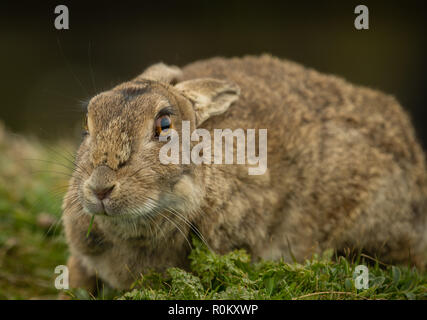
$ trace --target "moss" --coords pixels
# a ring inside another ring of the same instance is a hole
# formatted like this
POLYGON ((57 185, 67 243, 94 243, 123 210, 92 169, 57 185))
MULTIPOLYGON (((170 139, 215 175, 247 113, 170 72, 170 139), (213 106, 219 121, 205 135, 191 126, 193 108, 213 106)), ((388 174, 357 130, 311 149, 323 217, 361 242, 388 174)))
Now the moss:
POLYGON ((165 276, 152 272, 136 282, 133 291, 124 294, 121 299, 139 300, 144 299, 317 299, 427 299, 427 275, 419 273, 416 269, 396 266, 380 267, 379 263, 369 266, 369 290, 355 289, 355 280, 354 269, 357 264, 369 264, 359 256, 352 264, 342 256, 335 260, 330 254, 308 260, 303 264, 266 261, 251 263, 249 255, 242 250, 234 251, 222 256, 211 252, 198 240, 193 239, 194 248, 190 254, 191 266, 191 273, 186 272, 175 268, 169 269, 165 276))

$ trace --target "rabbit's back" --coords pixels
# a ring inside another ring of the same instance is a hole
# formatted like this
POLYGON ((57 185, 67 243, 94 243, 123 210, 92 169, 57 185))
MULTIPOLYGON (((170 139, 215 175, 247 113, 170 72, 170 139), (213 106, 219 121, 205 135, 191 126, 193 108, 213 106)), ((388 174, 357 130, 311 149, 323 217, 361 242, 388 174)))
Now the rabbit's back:
MULTIPOLYGON (((226 78, 238 84, 241 89, 240 99, 224 114, 208 120, 203 126, 208 129, 221 128, 268 128, 268 172, 270 181, 269 190, 277 196, 278 201, 265 206, 264 216, 271 212, 271 219, 264 218, 265 233, 277 240, 276 250, 271 241, 268 258, 288 252, 286 246, 290 243, 297 258, 302 259, 314 251, 320 251, 329 247, 339 250, 345 247, 363 247, 387 260, 404 261, 408 256, 408 251, 425 252, 426 204, 427 184, 424 153, 417 140, 408 115, 393 97, 365 87, 353 85, 338 77, 323 74, 295 63, 265 55, 260 57, 249 56, 242 58, 215 58, 193 63, 183 68, 184 80, 203 77, 226 78)), ((256 180, 253 186, 255 194, 240 192, 247 199, 258 197, 265 185, 256 190, 256 180)), ((255 248, 254 243, 245 246, 255 248)), ((267 252, 264 247, 259 252, 267 252)))
POLYGON ((381 92, 360 86, 356 86, 336 76, 323 74, 293 62, 279 59, 268 55, 258 56, 247 56, 243 58, 214 58, 200 61, 190 64, 183 68, 183 80, 204 77, 225 78, 235 82, 241 87, 241 96, 237 104, 221 117, 211 119, 216 124, 220 124, 226 121, 232 128, 239 124, 262 126, 279 131, 289 131, 293 127, 310 123, 322 123, 333 121, 342 126, 357 130, 364 135, 374 147, 379 148, 384 152, 392 154, 399 161, 404 162, 408 161, 424 165, 423 153, 417 141, 409 117, 394 98, 381 92), (230 121, 226 120, 235 114, 240 116, 230 121), (239 118, 245 119, 235 124, 239 118))

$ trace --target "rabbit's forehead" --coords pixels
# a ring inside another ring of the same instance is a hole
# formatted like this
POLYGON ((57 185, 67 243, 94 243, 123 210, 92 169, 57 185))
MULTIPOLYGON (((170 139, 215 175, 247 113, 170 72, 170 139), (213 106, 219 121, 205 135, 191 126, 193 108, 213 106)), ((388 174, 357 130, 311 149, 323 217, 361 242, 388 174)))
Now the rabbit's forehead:
POLYGON ((127 91, 112 91, 101 94, 93 98, 90 102, 88 108, 88 115, 96 127, 104 127, 111 121, 118 118, 121 118, 121 122, 128 122, 130 124, 147 120, 152 120, 161 109, 170 105, 171 103, 167 97, 159 93, 147 91, 136 94, 136 92, 131 92, 127 91))
POLYGON ((149 92, 132 96, 119 92, 114 91, 101 94, 95 97, 90 101, 88 109, 88 121, 90 124, 91 145, 90 150, 90 157, 94 166, 103 165, 107 165, 116 170, 120 165, 128 160, 132 152, 133 146, 139 136, 147 137, 152 135, 153 125, 155 117, 158 111, 170 104, 169 100, 164 96, 160 94, 149 92))

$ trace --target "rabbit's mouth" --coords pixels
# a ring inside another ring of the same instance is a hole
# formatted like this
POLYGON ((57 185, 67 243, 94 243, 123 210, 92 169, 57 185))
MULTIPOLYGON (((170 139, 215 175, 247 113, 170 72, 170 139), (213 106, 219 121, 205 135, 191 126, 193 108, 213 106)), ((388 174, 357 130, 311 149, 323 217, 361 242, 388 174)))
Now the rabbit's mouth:
POLYGON ((117 179, 116 172, 105 166, 102 166, 95 169, 91 175, 79 186, 79 194, 81 203, 85 211, 90 214, 108 217, 121 217, 142 216, 148 213, 156 207, 156 201, 157 197, 156 190, 147 190, 144 192, 131 181, 126 181, 126 179, 117 179), (141 191, 140 195, 137 191, 141 191))
POLYGON ((113 211, 110 205, 110 201, 109 199, 105 200, 95 200, 91 201, 87 199, 86 198, 83 202, 83 207, 86 212, 90 214, 96 215, 107 216, 117 216, 121 215, 113 211))
POLYGON ((103 216, 109 218, 127 218, 125 219, 134 218, 148 218, 158 213, 161 207, 155 199, 151 198, 147 198, 141 203, 137 203, 140 201, 131 201, 118 197, 107 197, 103 199, 98 198, 89 193, 90 194, 84 194, 82 203, 85 211, 89 214, 103 216))
POLYGON ((98 221, 110 232, 115 234, 120 237, 126 239, 143 237, 147 239, 158 239, 165 236, 174 234, 173 230, 177 230, 183 235, 187 233, 189 228, 194 228, 193 224, 190 222, 186 216, 172 207, 164 206, 170 202, 160 201, 156 201, 153 199, 147 199, 141 204, 115 210, 110 198, 109 200, 103 200, 101 204, 97 203, 86 202, 83 206, 85 212, 91 215, 95 215, 100 218, 98 221))
POLYGON ((99 223, 103 224, 108 231, 125 238, 144 236, 148 238, 156 238, 177 230, 181 233, 187 233, 186 229, 193 228, 192 219, 198 211, 200 202, 203 197, 202 191, 189 175, 184 175, 175 181, 173 186, 158 184, 154 188, 152 183, 148 183, 146 178, 143 184, 140 178, 136 179, 123 178, 119 179, 107 168, 97 168, 89 178, 81 182, 78 187, 80 203, 86 213, 90 215, 96 215, 99 223))
POLYGON ((144 222, 149 223, 159 216, 170 215, 165 212, 169 212, 171 215, 176 214, 174 206, 178 206, 178 203, 166 195, 160 196, 160 194, 143 195, 125 195, 120 192, 120 186, 118 185, 115 190, 107 197, 100 199, 89 190, 83 190, 81 197, 82 207, 87 214, 100 216, 109 219, 113 219, 117 221, 123 220, 124 222, 132 220, 133 221, 140 220, 144 222))

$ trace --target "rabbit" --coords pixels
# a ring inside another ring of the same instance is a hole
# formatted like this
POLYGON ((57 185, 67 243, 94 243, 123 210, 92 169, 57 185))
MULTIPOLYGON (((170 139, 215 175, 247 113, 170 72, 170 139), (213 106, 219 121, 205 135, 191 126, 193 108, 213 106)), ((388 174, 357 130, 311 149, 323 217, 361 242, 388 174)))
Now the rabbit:
POLYGON ((424 152, 417 139, 409 118, 394 97, 365 87, 353 85, 334 75, 325 75, 296 63, 265 55, 236 58, 216 57, 195 62, 181 68, 160 63, 151 66, 134 79, 94 96, 89 102, 84 136, 76 155, 76 168, 63 201, 63 223, 70 254, 68 263, 70 286, 95 291, 96 278, 119 290, 127 290, 142 273, 152 269, 162 272, 171 266, 189 270, 190 234, 196 235, 214 252, 221 254, 240 248, 245 249, 255 261, 262 259, 302 262, 329 249, 339 252, 361 250, 387 263, 412 264, 425 269, 427 246, 427 184, 424 152), (179 133, 185 120, 192 130, 204 129, 211 133, 216 129, 267 129, 267 168, 262 174, 248 175, 250 164, 182 163, 161 164, 158 153, 170 140, 170 135, 161 141, 159 134, 172 129, 179 133), (87 232, 93 215, 93 228, 87 232))

